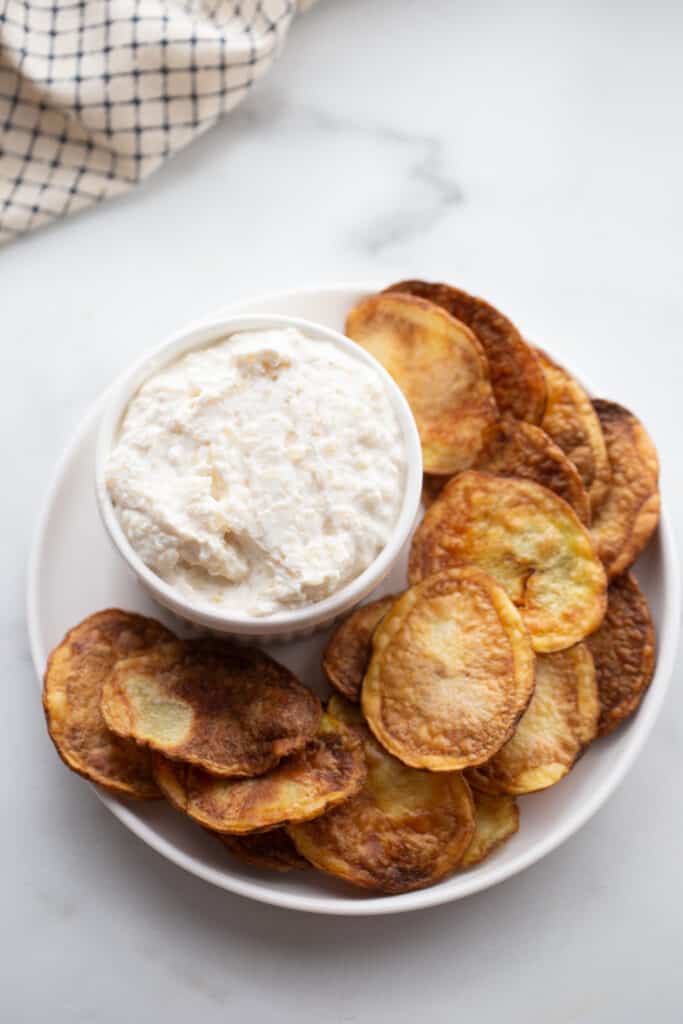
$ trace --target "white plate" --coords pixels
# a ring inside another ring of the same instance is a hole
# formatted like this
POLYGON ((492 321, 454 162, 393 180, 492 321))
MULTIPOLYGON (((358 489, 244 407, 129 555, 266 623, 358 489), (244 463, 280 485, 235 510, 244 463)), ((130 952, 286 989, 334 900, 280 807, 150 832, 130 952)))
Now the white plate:
MULTIPOLYGON (((680 611, 678 568, 671 528, 664 508, 659 532, 637 565, 637 575, 650 603, 658 634, 658 658, 656 675, 637 715, 615 734, 593 745, 568 777, 553 789, 521 799, 521 828, 516 836, 484 863, 425 890, 391 897, 368 896, 311 870, 283 875, 255 871, 232 860, 215 839, 160 801, 129 802, 96 790, 99 797, 122 823, 152 847, 183 868, 220 887, 271 904, 318 913, 369 915, 417 909, 457 899, 496 884, 542 858, 583 825, 615 789, 639 752, 657 717, 672 670, 680 611)), ((87 416, 60 461, 38 527, 29 569, 28 617, 32 655, 40 678, 49 651, 73 624, 98 609, 115 606, 164 617, 128 571, 108 541, 96 510, 93 476, 96 432, 102 403, 101 399, 87 416)), ((346 312, 373 287, 340 286, 266 296, 231 307, 229 313, 280 314, 299 316, 342 331, 346 312)), ((311 685, 326 692, 319 666, 321 651, 326 638, 324 634, 298 643, 278 646, 273 653, 311 685)), ((376 593, 390 592, 405 585, 405 561, 376 593)), ((571 353, 556 352, 558 358, 574 369, 571 353)))

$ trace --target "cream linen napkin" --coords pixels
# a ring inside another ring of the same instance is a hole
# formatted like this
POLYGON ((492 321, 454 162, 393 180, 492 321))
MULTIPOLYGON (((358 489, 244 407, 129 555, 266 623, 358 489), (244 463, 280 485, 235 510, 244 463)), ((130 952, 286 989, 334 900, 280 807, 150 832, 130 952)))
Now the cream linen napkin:
POLYGON ((311 0, 153 0, 3 0, 0 11, 0 243, 61 216, 123 192, 158 168, 165 159, 203 132, 243 99, 253 82, 268 70, 285 38, 297 10, 311 6, 311 0))

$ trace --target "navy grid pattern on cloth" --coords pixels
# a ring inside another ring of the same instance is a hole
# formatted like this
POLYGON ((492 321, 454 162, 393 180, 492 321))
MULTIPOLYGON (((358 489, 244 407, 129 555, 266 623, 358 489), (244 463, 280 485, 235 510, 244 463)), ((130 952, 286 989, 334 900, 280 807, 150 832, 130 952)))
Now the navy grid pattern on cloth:
POLYGON ((155 170, 169 156, 205 130, 241 101, 255 80, 267 71, 281 46, 297 8, 296 0, 49 0, 0 0, 0 244, 53 219, 123 192, 155 170))

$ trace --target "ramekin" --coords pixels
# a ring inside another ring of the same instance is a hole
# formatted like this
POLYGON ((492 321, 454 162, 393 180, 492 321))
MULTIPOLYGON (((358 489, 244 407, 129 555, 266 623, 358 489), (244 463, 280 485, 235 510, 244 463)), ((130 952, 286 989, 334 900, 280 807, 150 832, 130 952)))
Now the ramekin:
POLYGON ((302 638, 335 622, 372 592, 391 570, 415 526, 421 501, 422 465, 420 440, 413 415, 401 391, 387 372, 370 354, 339 332, 307 320, 286 316, 243 315, 222 318, 183 330, 137 362, 117 379, 109 391, 97 438, 95 474, 95 485, 97 504, 105 529, 119 554, 141 583, 157 602, 186 622, 220 633, 265 641, 287 641, 302 638), (106 463, 128 403, 145 380, 169 363, 191 350, 206 347, 237 331, 295 327, 309 337, 327 340, 359 362, 370 366, 381 379, 396 415, 403 438, 406 466, 404 494, 396 524, 384 548, 360 575, 333 594, 319 602, 261 617, 228 613, 207 605, 190 602, 144 563, 127 539, 114 510, 106 484, 106 463))

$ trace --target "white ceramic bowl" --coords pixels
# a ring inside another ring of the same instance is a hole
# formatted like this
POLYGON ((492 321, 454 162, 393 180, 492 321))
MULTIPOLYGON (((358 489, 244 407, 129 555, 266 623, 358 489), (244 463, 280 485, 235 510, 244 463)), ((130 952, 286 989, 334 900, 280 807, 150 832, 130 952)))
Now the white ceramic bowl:
POLYGON ((261 316, 247 315, 221 318, 181 332, 136 363, 116 381, 110 392, 99 430, 96 452, 95 481, 97 504, 106 529, 115 547, 135 575, 157 601, 182 619, 217 632, 267 641, 288 641, 306 636, 340 618, 373 591, 391 570, 415 524, 420 504, 422 477, 421 446, 414 418, 403 395, 388 373, 371 355, 337 331, 303 319, 289 316, 261 316), (396 524, 385 547, 374 560, 359 576, 330 596, 316 603, 262 617, 227 612, 189 601, 145 564, 127 539, 112 505, 106 485, 106 463, 128 403, 143 382, 163 367, 191 350, 204 348, 236 332, 295 327, 307 336, 327 340, 359 362, 371 366, 381 379, 396 415, 403 438, 406 461, 406 477, 403 499, 396 524))

